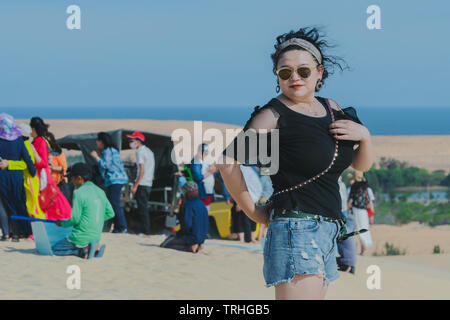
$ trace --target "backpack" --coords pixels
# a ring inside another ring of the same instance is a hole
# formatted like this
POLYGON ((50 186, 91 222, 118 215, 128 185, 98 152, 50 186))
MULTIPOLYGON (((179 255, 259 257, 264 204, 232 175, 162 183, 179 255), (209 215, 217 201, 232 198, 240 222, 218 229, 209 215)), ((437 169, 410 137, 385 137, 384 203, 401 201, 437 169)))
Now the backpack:
POLYGON ((358 188, 352 195, 351 200, 352 198, 352 206, 356 208, 363 209, 367 209, 368 203, 367 194, 366 190, 362 188, 358 188))

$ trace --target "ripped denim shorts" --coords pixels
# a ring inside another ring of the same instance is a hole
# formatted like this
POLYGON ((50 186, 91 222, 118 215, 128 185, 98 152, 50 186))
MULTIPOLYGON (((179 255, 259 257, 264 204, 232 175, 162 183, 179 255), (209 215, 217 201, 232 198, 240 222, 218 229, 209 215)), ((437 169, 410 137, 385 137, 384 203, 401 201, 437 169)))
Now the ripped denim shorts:
POLYGON ((263 251, 264 259, 263 273, 267 287, 289 282, 293 279, 295 274, 321 274, 324 279, 324 288, 326 288, 329 282, 336 280, 339 276, 337 271, 336 254, 336 249, 337 245, 336 241, 339 231, 339 226, 335 223, 321 220, 306 218, 294 218, 276 217, 270 220, 263 251))

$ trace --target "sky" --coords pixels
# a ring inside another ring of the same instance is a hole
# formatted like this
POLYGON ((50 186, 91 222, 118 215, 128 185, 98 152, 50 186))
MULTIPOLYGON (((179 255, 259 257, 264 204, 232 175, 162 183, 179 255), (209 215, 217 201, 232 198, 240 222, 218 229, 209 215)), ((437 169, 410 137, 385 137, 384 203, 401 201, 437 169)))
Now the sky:
POLYGON ((439 106, 450 107, 448 100, 450 64, 450 2, 442 0, 423 1, 359 0, 323 1, 259 0, 131 0, 124 1, 102 0, 13 0, 2 0, 0 4, 0 32, 1 36, 0 65, 0 107, 47 106, 66 108, 85 106, 121 107, 128 106, 251 106, 264 104, 275 96, 276 79, 272 72, 271 54, 278 35, 307 26, 315 25, 323 27, 329 41, 337 45, 330 53, 343 57, 351 69, 336 73, 328 78, 320 95, 332 98, 340 104, 365 107, 390 106, 439 106), (74 4, 81 8, 81 30, 69 30, 66 25, 67 7, 74 4), (381 12, 381 29, 369 30, 366 25, 368 6, 379 5, 381 12))

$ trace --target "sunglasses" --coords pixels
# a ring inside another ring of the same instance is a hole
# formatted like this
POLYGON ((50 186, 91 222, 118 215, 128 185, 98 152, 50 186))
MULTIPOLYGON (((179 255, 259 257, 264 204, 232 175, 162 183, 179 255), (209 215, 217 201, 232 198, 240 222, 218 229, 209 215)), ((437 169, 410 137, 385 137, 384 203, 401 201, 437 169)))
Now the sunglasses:
POLYGON ((294 69, 287 67, 283 67, 277 70, 276 73, 279 78, 283 80, 289 80, 291 77, 294 71, 295 70, 300 77, 305 79, 309 77, 311 75, 312 71, 310 67, 305 66, 301 66, 296 69, 294 69))

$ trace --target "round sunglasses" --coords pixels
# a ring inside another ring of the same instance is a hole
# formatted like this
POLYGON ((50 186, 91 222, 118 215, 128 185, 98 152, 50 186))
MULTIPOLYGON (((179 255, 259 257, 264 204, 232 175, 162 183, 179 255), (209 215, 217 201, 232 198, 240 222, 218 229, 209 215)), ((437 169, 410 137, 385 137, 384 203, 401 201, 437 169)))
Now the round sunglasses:
POLYGON ((310 67, 306 66, 300 66, 299 68, 293 69, 289 67, 283 67, 277 70, 276 73, 279 78, 283 80, 288 80, 291 78, 294 71, 295 70, 300 77, 305 79, 309 77, 311 75, 312 71, 310 67))

